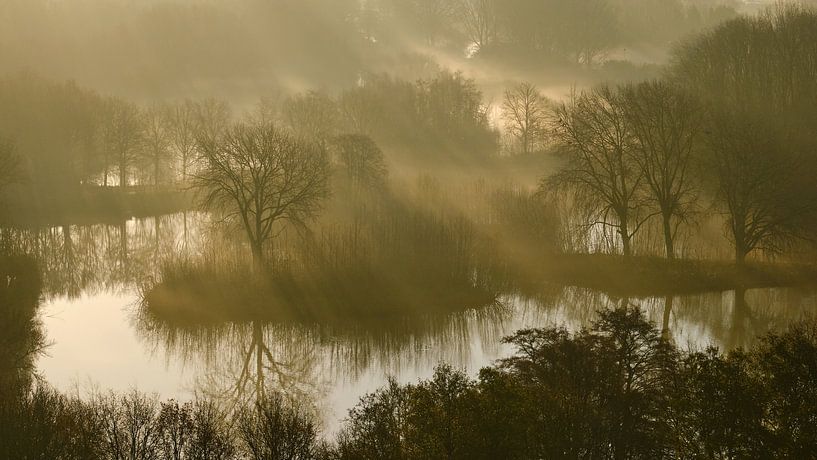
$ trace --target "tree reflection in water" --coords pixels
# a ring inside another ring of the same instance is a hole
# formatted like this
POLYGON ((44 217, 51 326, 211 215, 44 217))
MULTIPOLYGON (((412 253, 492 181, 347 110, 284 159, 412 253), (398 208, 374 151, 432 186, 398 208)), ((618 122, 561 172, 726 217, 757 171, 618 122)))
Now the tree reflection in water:
MULTIPOLYGON (((500 302, 446 314, 409 315, 365 322, 289 321, 267 322, 247 320, 237 322, 203 323, 196 317, 188 324, 161 322, 137 308, 135 325, 142 339, 173 361, 188 363, 196 372, 196 392, 211 394, 232 405, 253 401, 272 391, 280 391, 292 400, 315 401, 315 410, 331 403, 338 414, 337 391, 358 395, 381 385, 388 374, 410 379, 429 376, 434 365, 444 361, 473 372, 507 352, 500 339, 520 328, 562 325, 573 331, 591 324, 599 310, 628 302, 639 306, 660 329, 681 348, 703 348, 712 343, 724 350, 750 346, 757 336, 807 317, 817 310, 814 293, 792 289, 764 289, 679 296, 623 299, 594 290, 502 279, 497 283, 500 302)), ((200 252, 202 247, 221 241, 221 236, 203 231, 203 216, 180 214, 105 224, 60 226, 45 228, 0 228, 0 247, 7 253, 26 254, 30 270, 40 280, 25 288, 6 279, 4 299, 30 294, 43 299, 45 311, 56 297, 65 305, 79 307, 92 296, 104 292, 120 293, 138 302, 138 287, 146 280, 156 279, 164 262, 200 252)), ((79 373, 95 376, 107 371, 102 367, 77 369, 79 373)), ((76 382, 53 382, 65 388, 76 382)), ((3 320, 0 327, 11 327, 12 322, 3 320)), ((10 340, 12 334, 4 333, 0 340, 10 340)), ((4 271, 13 265, 2 264, 4 271)))
POLYGON ((538 306, 530 303, 497 302, 496 304, 451 315, 407 317, 402 320, 365 325, 277 323, 254 321, 207 324, 176 324, 154 317, 145 307, 138 310, 136 324, 140 335, 156 349, 162 350, 169 359, 180 359, 189 365, 206 370, 197 379, 196 392, 219 401, 228 409, 245 407, 273 391, 300 405, 311 405, 316 412, 329 413, 324 407, 329 391, 339 382, 354 382, 371 372, 382 377, 408 370, 420 372, 444 361, 460 367, 468 367, 474 361, 474 349, 489 356, 499 356, 500 339, 519 327, 541 323, 538 306), (526 323, 518 322, 521 316, 526 323))
POLYGON ((41 282, 35 261, 28 257, 19 255, 9 255, 0 253, 0 413, 7 404, 16 402, 23 393, 30 387, 35 371, 34 366, 36 358, 42 353, 46 346, 46 342, 38 315, 41 282))

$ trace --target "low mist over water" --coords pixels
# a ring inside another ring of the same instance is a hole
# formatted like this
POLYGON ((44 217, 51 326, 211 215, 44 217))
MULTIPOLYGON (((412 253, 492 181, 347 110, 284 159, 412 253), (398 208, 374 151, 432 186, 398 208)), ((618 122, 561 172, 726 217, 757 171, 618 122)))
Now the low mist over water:
POLYGON ((0 459, 272 459, 811 458, 817 447, 817 141, 817 11, 811 3, 722 0, 207 0, 6 0, 0 3, 0 459))

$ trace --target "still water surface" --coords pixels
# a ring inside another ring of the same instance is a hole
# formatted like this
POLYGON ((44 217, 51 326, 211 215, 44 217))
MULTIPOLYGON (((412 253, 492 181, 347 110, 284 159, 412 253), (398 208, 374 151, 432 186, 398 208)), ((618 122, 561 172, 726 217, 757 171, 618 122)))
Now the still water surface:
MULTIPOLYGON (((388 376, 405 383, 431 376, 434 366, 444 361, 475 375, 479 369, 512 352, 500 339, 521 328, 560 325, 573 330, 592 324, 597 310, 623 301, 598 292, 570 287, 551 287, 533 297, 510 293, 501 294, 498 303, 447 315, 415 318, 356 329, 338 326, 231 323, 209 328, 182 330, 146 322, 139 313, 139 288, 147 280, 157 277, 161 261, 197 252, 205 234, 201 216, 181 214, 156 218, 134 219, 112 225, 70 226, 12 232, 4 235, 40 258, 43 269, 44 289, 41 313, 49 348, 38 362, 38 372, 58 389, 84 393, 94 388, 119 391, 134 388, 166 398, 187 399, 200 393, 236 401, 250 397, 258 377, 254 365, 261 355, 263 384, 312 404, 324 419, 326 433, 331 433, 361 396, 384 385, 388 376)), ((750 345, 758 336, 814 314, 817 309, 816 293, 794 289, 757 289, 674 297, 626 299, 636 304, 680 347, 697 349, 713 345, 725 350, 750 345)))

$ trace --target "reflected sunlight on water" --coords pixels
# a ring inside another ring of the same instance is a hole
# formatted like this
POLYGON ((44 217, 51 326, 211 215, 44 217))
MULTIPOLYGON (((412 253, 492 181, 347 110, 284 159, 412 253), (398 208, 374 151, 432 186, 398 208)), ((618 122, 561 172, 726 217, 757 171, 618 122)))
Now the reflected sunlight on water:
POLYGON ((682 348, 702 348, 710 344, 726 349, 749 345, 758 336, 815 313, 816 294, 792 289, 756 289, 741 293, 711 293, 670 298, 620 299, 587 289, 553 288, 532 299, 518 294, 503 294, 495 305, 458 312, 362 326, 254 323, 250 322, 186 328, 146 321, 138 312, 140 282, 153 274, 162 259, 192 251, 191 234, 199 234, 197 220, 175 216, 135 220, 115 226, 57 228, 32 233, 41 244, 35 245, 45 262, 45 299, 41 311, 49 346, 47 355, 39 359, 38 370, 45 379, 62 390, 112 389, 119 391, 135 388, 169 398, 185 399, 199 393, 235 402, 251 397, 259 378, 256 364, 260 352, 263 384, 303 401, 310 400, 324 420, 326 431, 332 433, 361 396, 382 386, 390 375, 403 384, 431 376, 434 366, 444 361, 475 375, 479 369, 513 352, 500 339, 519 329, 559 325, 574 330, 591 324, 597 310, 628 301, 636 304, 682 348))

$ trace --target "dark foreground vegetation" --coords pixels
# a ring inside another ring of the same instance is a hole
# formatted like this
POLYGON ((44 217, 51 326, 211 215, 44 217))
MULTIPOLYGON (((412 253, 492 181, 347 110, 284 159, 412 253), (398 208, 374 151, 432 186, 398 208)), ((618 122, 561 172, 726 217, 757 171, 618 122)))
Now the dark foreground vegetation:
POLYGON ((404 385, 394 382, 362 399, 349 413, 336 437, 323 435, 315 418, 303 406, 274 395, 264 396, 253 406, 226 413, 215 404, 202 400, 183 404, 172 400, 160 403, 156 397, 132 391, 125 394, 97 394, 87 399, 64 395, 40 383, 14 392, 5 387, 0 406, 0 454, 3 458, 96 459, 313 459, 408 459, 667 458, 811 458, 817 446, 817 325, 797 324, 784 333, 765 336, 755 348, 722 354, 714 349, 686 353, 667 341, 639 310, 625 306, 601 312, 592 328, 572 333, 560 328, 521 330, 504 340, 516 349, 512 356, 480 371, 476 380, 446 365, 440 365, 431 379, 404 385))

